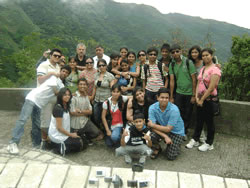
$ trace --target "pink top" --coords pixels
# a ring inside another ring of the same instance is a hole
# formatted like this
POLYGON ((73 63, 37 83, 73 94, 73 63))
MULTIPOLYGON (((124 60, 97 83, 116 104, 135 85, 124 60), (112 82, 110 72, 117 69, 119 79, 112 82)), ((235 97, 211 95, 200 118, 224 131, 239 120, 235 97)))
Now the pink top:
POLYGON ((92 71, 88 71, 86 70, 82 71, 81 75, 80 73, 80 78, 84 77, 88 82, 88 92, 87 90, 88 96, 91 96, 93 92, 94 85, 95 79, 95 74, 97 71, 97 70, 93 68, 93 69, 92 71))
MULTIPOLYGON (((204 81, 208 89, 210 82, 212 74, 213 75, 219 75, 217 76, 221 77, 221 72, 219 68, 214 64, 213 65, 208 68, 207 67, 204 71, 205 66, 201 69, 199 74, 198 77, 199 83, 198 87, 198 91, 199 95, 201 95, 202 96, 205 92, 207 90, 203 82, 204 81), (202 73, 204 69, 203 78, 202 77, 202 73)), ((218 83, 216 83, 216 87, 215 88, 212 92, 211 94, 212 96, 216 96, 217 94, 217 87, 218 83)))

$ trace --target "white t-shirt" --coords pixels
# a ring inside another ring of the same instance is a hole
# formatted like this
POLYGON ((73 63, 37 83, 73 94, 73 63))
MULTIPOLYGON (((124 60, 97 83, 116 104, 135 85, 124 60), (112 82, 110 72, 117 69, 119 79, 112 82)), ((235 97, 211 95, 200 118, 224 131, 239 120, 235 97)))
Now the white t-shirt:
MULTIPOLYGON (((50 72, 54 72, 59 73, 60 71, 60 67, 57 63, 56 66, 53 66, 50 62, 48 58, 47 60, 43 62, 38 66, 37 71, 37 76, 42 76, 46 75, 50 72)), ((37 80, 37 86, 41 86, 40 85, 37 80)))
POLYGON ((56 105, 53 110, 53 114, 51 120, 48 133, 50 140, 56 143, 61 143, 65 141, 68 137, 68 136, 58 131, 56 125, 56 118, 61 118, 62 116, 62 127, 68 132, 70 132, 70 117, 69 112, 65 112, 61 106, 60 105, 56 105))
POLYGON ((33 102, 40 108, 44 107, 55 94, 53 88, 56 88, 56 90, 59 90, 64 87, 64 85, 61 79, 56 77, 57 76, 52 76, 48 79, 42 84, 38 87, 32 90, 26 97, 26 99, 31 101, 33 102))
MULTIPOLYGON (((110 57, 104 54, 103 55, 102 59, 104 59, 106 61, 107 65, 108 65, 110 61, 110 57)), ((97 64, 98 60, 99 60, 97 56, 95 56, 94 58, 93 56, 94 64, 94 68, 97 69, 97 64)))

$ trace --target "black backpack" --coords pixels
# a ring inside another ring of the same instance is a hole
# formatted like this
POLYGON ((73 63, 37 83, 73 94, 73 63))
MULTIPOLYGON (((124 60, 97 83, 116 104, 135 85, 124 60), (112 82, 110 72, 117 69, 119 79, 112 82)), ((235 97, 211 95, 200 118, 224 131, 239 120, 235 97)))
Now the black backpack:
MULTIPOLYGON (((157 66, 160 71, 163 82, 163 85, 165 85, 165 79, 163 75, 162 64, 162 62, 158 61, 157 66)), ((149 64, 144 64, 143 69, 144 69, 145 81, 146 83, 147 81, 147 71, 151 71, 149 69, 149 64)), ((150 72, 149 73, 150 75, 150 72)))

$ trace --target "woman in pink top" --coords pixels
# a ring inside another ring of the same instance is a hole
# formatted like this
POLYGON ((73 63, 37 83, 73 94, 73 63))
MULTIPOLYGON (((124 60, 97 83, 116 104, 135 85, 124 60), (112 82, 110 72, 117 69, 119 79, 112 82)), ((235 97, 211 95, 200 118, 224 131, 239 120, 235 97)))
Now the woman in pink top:
POLYGON ((212 104, 211 100, 213 100, 213 98, 217 96, 217 87, 221 76, 221 72, 219 68, 214 64, 212 60, 213 56, 213 52, 211 49, 207 48, 201 51, 202 59, 205 65, 200 71, 199 75, 198 76, 198 82, 196 92, 197 114, 197 119, 195 131, 193 137, 190 141, 186 146, 186 148, 191 148, 194 146, 199 146, 199 140, 203 126, 204 122, 206 123, 207 127, 207 138, 206 142, 201 145, 198 149, 201 151, 213 150, 213 144, 215 129, 213 116, 212 104))
POLYGON ((95 73, 98 71, 93 67, 94 61, 92 57, 88 57, 86 60, 86 69, 81 73, 80 78, 84 77, 88 82, 88 90, 87 92, 88 96, 92 96, 94 86, 95 78, 95 73))

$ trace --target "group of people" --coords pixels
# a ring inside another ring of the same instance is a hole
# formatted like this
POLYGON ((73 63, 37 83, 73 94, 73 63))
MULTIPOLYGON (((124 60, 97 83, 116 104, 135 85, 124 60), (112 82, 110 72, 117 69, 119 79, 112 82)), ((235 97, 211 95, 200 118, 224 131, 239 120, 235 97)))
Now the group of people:
POLYGON ((212 102, 217 95, 217 88, 221 75, 220 66, 213 55, 213 51, 208 48, 202 49, 198 46, 192 46, 188 52, 188 57, 184 56, 180 45, 163 44, 160 50, 161 58, 157 59, 158 55, 158 49, 154 47, 144 50, 140 50, 137 54, 123 46, 120 50, 120 54, 113 53, 109 56, 104 54, 104 48, 100 45, 96 46, 96 57, 86 57, 86 47, 83 43, 79 43, 76 48, 76 55, 68 57, 68 65, 66 64, 65 57, 59 49, 55 49, 44 52, 43 56, 37 64, 37 88, 33 89, 26 97, 20 116, 12 133, 12 137, 7 148, 10 153, 15 154, 19 153, 18 145, 24 132, 24 127, 29 117, 32 117, 32 129, 31 134, 33 147, 44 149, 51 147, 57 152, 63 155, 69 152, 75 152, 83 150, 87 145, 91 145, 93 141, 105 140, 106 145, 114 148, 117 156, 124 155, 126 163, 132 163, 131 155, 136 153, 140 156, 139 163, 144 164, 147 156, 156 159, 162 150, 162 145, 166 145, 165 154, 168 160, 174 160, 180 153, 180 147, 188 132, 194 104, 197 106, 197 118, 193 136, 185 147, 189 149, 197 145, 200 151, 213 150, 215 128, 213 119, 212 102), (207 126, 207 136, 200 140, 205 122, 207 126))

